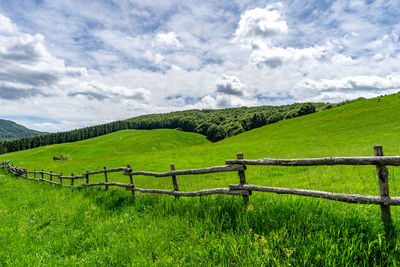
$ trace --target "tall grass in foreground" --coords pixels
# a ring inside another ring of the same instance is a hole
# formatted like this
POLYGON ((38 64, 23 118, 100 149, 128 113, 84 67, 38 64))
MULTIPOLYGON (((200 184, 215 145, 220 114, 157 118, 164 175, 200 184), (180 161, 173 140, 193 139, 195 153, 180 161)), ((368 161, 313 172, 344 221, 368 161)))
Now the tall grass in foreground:
MULTIPOLYGON (((32 265, 69 266, 73 264, 90 265, 149 265, 153 263, 161 265, 290 265, 396 265, 400 262, 399 237, 387 241, 381 221, 379 206, 346 204, 332 201, 261 193, 251 196, 249 206, 243 207, 241 197, 227 196, 213 196, 190 199, 140 195, 134 199, 129 191, 118 190, 63 188, 17 178, 1 171, 0 183, 0 265, 32 265)), ((140 131, 123 131, 81 142, 51 146, 1 155, 0 160, 9 160, 15 165, 29 169, 80 174, 88 170, 125 166, 130 163, 134 170, 168 171, 170 163, 175 163, 177 169, 196 168, 224 164, 225 159, 233 159, 238 152, 243 152, 246 158, 288 158, 373 155, 373 145, 383 145, 385 155, 400 155, 399 120, 396 114, 400 114, 399 95, 381 97, 381 102, 371 99, 262 127, 216 143, 209 143, 204 136, 172 130, 140 131), (69 160, 54 162, 52 158, 61 154, 69 154, 69 160)), ((271 167, 250 166, 246 172, 247 181, 252 184, 322 190, 346 193, 379 194, 375 166, 271 167)), ((230 183, 238 183, 237 172, 233 173, 178 177, 181 190, 192 190, 216 187, 225 187, 230 183)), ((140 187, 172 189, 171 179, 134 176, 135 184, 140 187)), ((400 196, 399 167, 389 167, 390 196, 400 196)), ((392 207, 392 216, 398 233, 399 225, 400 207, 392 207)), ((128 177, 110 175, 109 181, 129 182, 128 177)), ((104 181, 104 175, 90 177, 91 182, 104 181)))
MULTIPOLYGON (((38 266, 45 265, 69 266, 74 264, 108 266, 166 264, 187 265, 240 265, 244 266, 265 265, 281 265, 306 266, 311 265, 396 265, 400 260, 399 240, 386 240, 380 219, 379 206, 349 204, 290 196, 281 196, 266 194, 251 196, 250 206, 244 206, 240 197, 218 196, 176 200, 170 197, 139 195, 135 198, 130 193, 123 190, 111 190, 105 193, 103 189, 64 188, 15 178, 1 170, 0 177, 0 265, 38 266)), ((394 209, 395 225, 398 225, 398 210, 394 209)))

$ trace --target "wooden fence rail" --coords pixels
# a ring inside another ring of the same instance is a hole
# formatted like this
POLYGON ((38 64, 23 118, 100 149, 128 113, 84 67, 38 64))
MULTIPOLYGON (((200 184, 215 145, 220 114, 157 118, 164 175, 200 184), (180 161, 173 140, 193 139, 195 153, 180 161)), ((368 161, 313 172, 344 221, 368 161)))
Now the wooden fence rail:
POLYGON ((63 185, 63 179, 71 179, 71 185, 67 186, 74 186, 74 179, 85 179, 85 183, 81 185, 85 187, 100 186, 105 186, 106 190, 111 186, 122 187, 133 192, 151 193, 171 195, 177 198, 181 196, 190 197, 218 194, 241 195, 247 204, 252 191, 265 192, 270 192, 280 194, 289 194, 321 198, 349 203, 366 204, 377 204, 381 206, 382 219, 385 225, 391 225, 390 205, 400 206, 400 197, 389 197, 388 170, 386 165, 395 166, 400 166, 400 156, 383 156, 383 151, 382 146, 374 146, 374 156, 366 157, 336 157, 316 158, 294 159, 271 159, 267 158, 259 159, 245 159, 242 153, 237 154, 237 159, 224 161, 226 165, 195 169, 176 170, 173 163, 170 167, 171 171, 165 172, 133 171, 130 166, 117 168, 108 169, 104 166, 103 170, 91 171, 87 171, 80 175, 63 176, 62 173, 58 174, 52 172, 40 171, 28 171, 25 169, 14 166, 8 162, 1 162, 1 168, 5 168, 10 172, 25 179, 40 181, 58 185, 63 185), (321 191, 300 189, 271 187, 248 184, 245 175, 246 165, 300 166, 344 165, 375 165, 378 176, 379 192, 379 196, 352 194, 344 194, 321 191), (178 176, 185 175, 197 175, 204 174, 217 173, 219 172, 238 172, 239 184, 230 184, 228 188, 216 188, 187 192, 183 192, 179 190, 178 176), (149 189, 139 188, 135 186, 133 177, 139 175, 150 176, 158 178, 165 177, 171 177, 173 190, 153 189, 149 189), (122 172, 123 175, 129 176, 130 180, 129 184, 115 182, 109 182, 107 174, 114 172, 122 172), (104 173, 105 182, 89 183, 89 175, 100 174, 104 173), (44 175, 50 176, 50 180, 45 179, 44 175), (53 177, 59 179, 59 182, 53 181, 53 177), (33 178, 28 176, 33 173, 33 178), (39 174, 40 178, 35 177, 39 174))

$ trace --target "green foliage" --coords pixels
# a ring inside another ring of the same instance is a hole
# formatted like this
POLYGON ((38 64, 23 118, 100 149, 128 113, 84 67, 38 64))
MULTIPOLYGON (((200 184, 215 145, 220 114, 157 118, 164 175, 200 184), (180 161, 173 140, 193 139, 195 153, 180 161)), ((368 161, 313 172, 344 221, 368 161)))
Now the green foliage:
POLYGON ((316 112, 316 106, 312 103, 306 103, 302 104, 298 112, 299 116, 310 114, 316 112))
POLYGON ((208 129, 207 133, 207 137, 210 141, 214 142, 219 141, 225 138, 226 136, 226 132, 224 128, 218 125, 212 124, 208 129))
MULTIPOLYGON (((45 133, 41 132, 29 129, 23 126, 12 121, 0 119, 0 140, 9 140, 40 135, 44 134, 45 133)), ((0 153, 4 153, 4 150, 0 150, 0 153)))
POLYGON ((69 154, 61 153, 59 158, 61 159, 59 160, 67 160, 71 159, 69 154))

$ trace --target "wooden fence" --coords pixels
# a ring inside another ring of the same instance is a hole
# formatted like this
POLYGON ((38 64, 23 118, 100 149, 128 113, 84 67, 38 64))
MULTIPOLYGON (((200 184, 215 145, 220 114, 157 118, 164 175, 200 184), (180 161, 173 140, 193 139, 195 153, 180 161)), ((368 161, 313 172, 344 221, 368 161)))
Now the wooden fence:
POLYGON ((14 166, 8 162, 1 162, 1 167, 16 175, 26 179, 46 182, 52 184, 68 186, 74 186, 74 180, 79 179, 85 179, 85 183, 81 185, 86 187, 95 186, 105 186, 106 190, 111 186, 123 187, 127 190, 131 190, 133 195, 137 192, 163 194, 171 195, 177 198, 181 196, 191 197, 215 194, 241 195, 247 204, 252 191, 265 192, 269 192, 281 194, 289 194, 321 198, 349 203, 368 204, 377 204, 381 206, 382 221, 386 224, 391 223, 390 205, 400 206, 400 197, 389 197, 388 172, 387 165, 396 166, 400 166, 400 156, 383 156, 382 146, 374 146, 374 156, 368 157, 340 157, 297 159, 270 159, 266 158, 253 160, 244 158, 242 153, 237 154, 237 159, 233 160, 225 160, 227 165, 196 169, 176 170, 174 164, 170 165, 171 172, 163 172, 133 171, 130 166, 110 169, 105 167, 101 170, 95 171, 87 171, 80 175, 74 175, 73 173, 69 176, 41 170, 28 171, 25 169, 14 166), (300 189, 285 188, 251 185, 247 183, 245 173, 247 165, 301 166, 344 165, 375 165, 377 170, 379 190, 379 196, 352 194, 344 194, 321 191, 300 189), (228 188, 215 188, 189 192, 179 191, 179 185, 177 176, 188 175, 196 175, 214 173, 220 172, 238 172, 239 184, 230 184, 228 188), (139 188, 135 186, 133 176, 140 175, 156 177, 171 177, 172 183, 174 190, 150 189, 139 188), (109 182, 107 174, 113 172, 122 172, 123 175, 129 176, 130 180, 129 184, 114 182, 109 182), (104 173, 104 182, 90 183, 90 175, 104 173), (70 184, 66 185, 65 180, 70 180, 70 184), (44 179, 46 175, 49 179, 44 179))

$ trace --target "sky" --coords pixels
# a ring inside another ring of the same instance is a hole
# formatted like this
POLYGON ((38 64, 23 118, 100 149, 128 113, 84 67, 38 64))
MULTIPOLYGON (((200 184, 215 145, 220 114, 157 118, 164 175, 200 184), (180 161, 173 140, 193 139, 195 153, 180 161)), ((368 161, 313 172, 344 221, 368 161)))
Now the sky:
POLYGON ((362 97, 373 97, 400 91, 400 4, 397 0, 365 1, 352 0, 344 1, 303 0, 279 1, 256 1, 236 0, 203 1, 65 0, 0 0, 0 118, 12 120, 33 129, 50 132, 64 131, 147 114, 189 109, 199 109, 288 104, 302 102, 335 102, 362 97))

